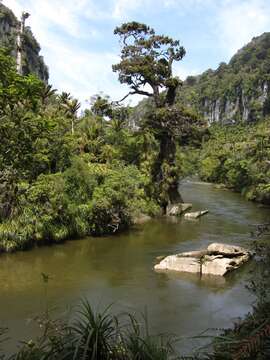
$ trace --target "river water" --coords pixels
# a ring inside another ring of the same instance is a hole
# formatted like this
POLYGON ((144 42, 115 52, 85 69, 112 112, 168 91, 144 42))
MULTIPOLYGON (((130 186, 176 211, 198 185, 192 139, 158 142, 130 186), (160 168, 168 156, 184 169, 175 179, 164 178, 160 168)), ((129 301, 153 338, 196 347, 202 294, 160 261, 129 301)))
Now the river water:
MULTIPOLYGON (((193 203, 193 210, 208 209, 210 213, 198 220, 190 220, 170 218, 155 219, 143 225, 139 225, 129 231, 116 236, 97 238, 90 238, 68 242, 61 245, 40 248, 25 252, 0 256, 0 326, 9 327, 11 340, 5 344, 6 351, 15 351, 17 339, 25 340, 37 333, 33 319, 45 309, 45 302, 53 308, 56 316, 61 315, 66 311, 72 310, 82 297, 88 299, 95 308, 102 309, 113 302, 112 311, 116 313, 128 311, 133 313, 146 312, 153 333, 169 332, 181 337, 188 337, 196 335, 209 328, 224 328, 232 325, 234 321, 249 311, 254 299, 245 286, 252 263, 225 278, 209 278, 202 280, 197 276, 153 272, 156 256, 171 254, 184 251, 200 249, 212 242, 222 242, 245 246, 250 246, 250 225, 265 222, 269 214, 269 209, 262 208, 255 204, 247 202, 238 195, 226 190, 218 190, 208 183, 185 182, 179 187, 185 201, 193 203), (46 291, 40 273, 48 274, 50 279, 46 291), (48 299, 45 301, 45 291, 48 299)), ((195 345, 193 340, 179 341, 178 348, 188 351, 195 345)))

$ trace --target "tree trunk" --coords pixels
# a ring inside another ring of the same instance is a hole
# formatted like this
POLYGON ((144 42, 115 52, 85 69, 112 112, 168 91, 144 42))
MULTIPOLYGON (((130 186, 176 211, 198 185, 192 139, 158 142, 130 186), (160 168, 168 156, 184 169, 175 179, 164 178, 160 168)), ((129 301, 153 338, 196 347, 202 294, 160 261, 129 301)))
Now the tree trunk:
POLYGON ((183 199, 178 191, 178 178, 175 163, 176 147, 174 139, 170 135, 165 133, 160 139, 159 137, 160 145, 160 149, 158 157, 155 166, 154 165, 153 178, 154 182, 157 186, 158 195, 158 199, 162 208, 165 214, 167 206, 173 204, 182 203, 183 199))
POLYGON ((166 96, 165 103, 167 106, 172 106, 174 105, 177 92, 177 90, 180 84, 178 79, 174 78, 172 78, 167 86, 167 92, 166 96))

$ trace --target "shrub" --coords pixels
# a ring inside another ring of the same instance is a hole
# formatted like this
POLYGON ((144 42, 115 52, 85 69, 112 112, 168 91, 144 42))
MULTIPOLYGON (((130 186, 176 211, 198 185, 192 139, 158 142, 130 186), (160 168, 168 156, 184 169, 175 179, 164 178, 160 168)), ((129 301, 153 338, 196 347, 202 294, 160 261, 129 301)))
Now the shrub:
POLYGON ((147 180, 135 166, 126 166, 120 162, 116 162, 112 165, 104 164, 88 163, 84 158, 74 158, 71 167, 62 173, 46 175, 40 175, 33 184, 25 184, 19 193, 17 215, 12 219, 0 224, 0 251, 13 251, 26 248, 36 244, 60 242, 70 238, 82 237, 88 235, 96 235, 111 234, 123 229, 130 225, 133 217, 139 213, 155 214, 158 210, 157 205, 146 197, 144 187, 147 180))

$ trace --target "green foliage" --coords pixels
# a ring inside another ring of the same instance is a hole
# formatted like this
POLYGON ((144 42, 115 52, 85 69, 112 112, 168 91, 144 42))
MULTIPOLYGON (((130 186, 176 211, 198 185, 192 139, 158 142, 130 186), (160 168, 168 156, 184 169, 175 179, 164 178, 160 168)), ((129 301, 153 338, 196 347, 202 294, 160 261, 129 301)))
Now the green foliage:
MULTIPOLYGON (((123 320, 123 316, 114 316, 110 314, 111 307, 106 308, 103 312, 95 311, 85 299, 81 304, 75 315, 75 319, 69 324, 63 321, 53 320, 46 314, 38 320, 39 325, 43 330, 43 334, 37 339, 29 341, 19 348, 17 353, 8 358, 11 360, 56 360, 60 359, 73 360, 85 360, 89 359, 96 360, 170 360, 174 354, 172 346, 173 338, 165 335, 159 336, 150 335, 147 320, 144 315, 141 320, 136 319, 133 315, 127 314, 123 320)), ((3 360, 7 359, 3 354, 3 360)))
POLYGON ((221 121, 227 119, 228 121, 241 122, 244 114, 244 109, 248 109, 247 120, 251 122, 258 121, 262 116, 266 116, 269 112, 269 97, 268 97, 270 61, 270 33, 265 33, 260 36, 252 39, 250 43, 238 51, 232 58, 228 64, 221 63, 215 71, 211 69, 196 77, 188 77, 177 94, 176 102, 189 106, 201 116, 206 112, 210 113, 214 111, 213 106, 218 102, 221 121), (228 102, 233 103, 236 109, 236 113, 232 113, 225 108, 228 102))
POLYGON ((141 213, 157 214, 157 207, 145 189, 149 184, 149 173, 139 171, 141 150, 145 144, 138 140, 142 135, 133 132, 128 126, 129 108, 110 103, 108 99, 97 97, 90 111, 86 110, 83 116, 78 117, 79 103, 67 93, 56 95, 51 86, 45 85, 32 76, 22 76, 17 74, 13 61, 4 51, 0 51, 0 112, 1 116, 0 129, 1 140, 0 149, 0 177, 1 181, 0 208, 0 251, 13 251, 30 247, 37 244, 59 242, 72 237, 81 237, 87 235, 95 235, 110 234, 125 228, 131 224, 134 216, 141 213))
POLYGON ((224 126, 214 126, 210 127, 210 139, 202 145, 199 162, 199 174, 202 179, 213 182, 224 183, 226 186, 244 194, 250 200, 255 200, 269 205, 270 193, 269 185, 270 169, 268 160, 270 155, 269 130, 269 118, 252 125, 224 126))
POLYGON ((146 196, 144 188, 146 179, 135 166, 127 166, 122 163, 117 162, 111 165, 107 164, 89 163, 80 157, 73 159, 72 164, 65 172, 47 175, 41 174, 33 184, 22 184, 18 191, 16 207, 16 215, 13 220, 4 222, 0 226, 1 237, 0 246, 1 251, 12 251, 26 248, 35 244, 59 242, 72 237, 80 237, 88 235, 95 235, 112 234, 131 225, 133 217, 141 213, 155 214, 158 210, 157 206, 146 196))
POLYGON ((201 162, 200 173, 201 177, 210 181, 217 181, 217 174, 219 174, 220 164, 220 160, 214 157, 205 157, 201 162))
POLYGON ((113 71, 118 73, 120 82, 128 85, 131 90, 121 101, 131 95, 136 94, 148 96, 152 101, 147 103, 140 123, 142 131, 152 135, 158 146, 158 152, 143 162, 143 168, 148 172, 152 183, 148 188, 148 194, 155 198, 165 214, 168 203, 180 203, 182 199, 178 191, 178 174, 176 162, 176 150, 177 142, 182 145, 187 142, 194 134, 196 127, 200 125, 197 117, 193 112, 175 104, 176 91, 181 82, 178 78, 173 77, 172 68, 173 61, 181 61, 185 54, 185 49, 181 46, 179 41, 163 35, 157 35, 153 29, 146 25, 136 22, 128 22, 115 29, 114 33, 120 36, 122 46, 120 63, 113 65, 113 71), (146 84, 151 91, 145 91, 146 84), (145 168, 146 163, 150 168, 145 168))
POLYGON ((173 61, 181 61, 185 54, 185 49, 181 46, 179 41, 163 35, 157 35, 153 29, 144 24, 136 22, 130 22, 123 24, 115 29, 114 33, 120 37, 122 43, 121 60, 119 64, 113 65, 113 71, 119 73, 119 81, 128 85, 132 91, 128 94, 136 94, 145 95, 153 98, 157 106, 164 106, 165 103, 160 95, 160 90, 163 86, 167 89, 166 104, 171 105, 174 103, 175 91, 180 83, 179 79, 172 77, 172 67, 173 61), (144 86, 147 85, 151 88, 152 92, 145 91, 144 86))
POLYGON ((177 148, 176 159, 176 164, 178 171, 180 175, 180 179, 182 179, 189 176, 198 174, 199 170, 199 163, 200 149, 195 148, 191 146, 188 146, 184 147, 179 147, 177 148))

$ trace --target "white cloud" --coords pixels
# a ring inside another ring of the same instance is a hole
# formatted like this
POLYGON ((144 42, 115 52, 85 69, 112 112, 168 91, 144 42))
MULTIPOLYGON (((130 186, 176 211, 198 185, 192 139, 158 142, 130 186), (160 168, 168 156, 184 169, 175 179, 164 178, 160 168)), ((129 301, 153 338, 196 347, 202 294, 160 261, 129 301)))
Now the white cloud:
POLYGON ((263 32, 270 28, 270 4, 269 0, 226 0, 220 8, 215 25, 217 36, 220 42, 219 47, 223 49, 230 56, 234 54, 237 50, 250 41, 252 37, 260 35, 263 32))
POLYGON ((146 3, 146 0, 138 0, 134 1, 130 0, 115 0, 114 3, 112 15, 115 19, 122 19, 126 17, 132 12, 135 10, 136 10, 146 3))
POLYGON ((204 7, 204 8, 212 5, 216 5, 217 1, 221 2, 225 0, 160 0, 161 4, 166 8, 173 8, 178 10, 178 12, 183 13, 187 11, 188 10, 193 12, 195 7, 204 7))
MULTIPOLYGON (((29 0, 25 1, 21 0, 4 0, 4 4, 11 8, 18 17, 23 9, 30 12, 31 16, 27 22, 31 25, 36 36, 39 36, 39 33, 45 30, 49 32, 52 26, 57 26, 59 30, 71 36, 81 38, 85 36, 85 32, 82 31, 81 21, 83 16, 95 16, 93 11, 92 0, 77 0, 75 5, 74 1, 68 0, 63 4, 63 0, 49 0, 45 1, 41 0, 29 0)), ((97 31, 88 31, 87 34, 91 35, 97 31)))
POLYGON ((50 76, 50 82, 60 91, 65 91, 69 92, 83 103, 94 94, 103 91, 115 100, 122 98, 129 91, 126 87, 119 84, 117 79, 117 75, 112 72, 111 66, 119 60, 116 54, 110 49, 108 51, 100 50, 99 52, 87 47, 80 47, 79 43, 82 39, 89 40, 94 37, 102 36, 95 28, 91 28, 91 20, 102 21, 112 17, 118 19, 127 16, 130 11, 136 10, 139 5, 140 1, 136 3, 131 1, 123 0, 110 0, 110 10, 107 8, 98 8, 92 0, 76 0, 76 4, 71 0, 65 0, 65 5, 62 0, 4 0, 4 4, 13 10, 18 18, 23 10, 30 12, 31 16, 27 21, 27 25, 30 25, 35 36, 42 47, 42 54, 44 55, 45 61, 49 66, 50 76), (79 40, 77 45, 76 37, 79 40))
MULTIPOLYGON (((189 14, 182 19, 193 22, 192 13, 199 9, 200 16, 204 14, 207 20, 206 37, 209 42, 207 46, 215 47, 222 56, 230 56, 253 37, 270 28, 270 0, 264 0, 109 0, 103 0, 99 2, 91 0, 3 0, 4 4, 11 8, 18 17, 23 10, 29 11, 31 15, 27 22, 31 27, 36 38, 41 45, 45 61, 49 66, 51 75, 50 80, 55 88, 70 92, 82 101, 99 91, 103 91, 116 99, 121 98, 127 89, 117 81, 116 74, 112 74, 111 65, 117 61, 117 57, 112 44, 107 43, 100 46, 93 47, 91 41, 95 39, 105 40, 107 33, 103 31, 109 23, 113 28, 115 22, 119 23, 135 15, 141 14, 151 21, 155 10, 159 11, 159 17, 156 21, 163 21, 162 13, 165 9, 172 13, 172 24, 168 24, 168 29, 171 30, 174 22, 181 32, 186 22, 180 21, 181 15, 189 14), (210 12, 212 17, 208 18, 210 12)), ((200 65, 199 60, 190 67, 190 58, 186 58, 188 62, 180 63, 175 65, 175 73, 183 79, 190 75, 195 75, 200 72, 200 65)))
POLYGON ((174 66, 174 74, 180 78, 181 80, 185 80, 188 76, 194 76, 200 74, 202 71, 199 69, 194 69, 189 66, 185 65, 184 65, 181 63, 176 63, 174 66))
POLYGON ((2 2, 4 3, 3 4, 10 8, 14 12, 16 16, 19 16, 21 13, 23 9, 19 1, 15 0, 6 0, 2 2))

